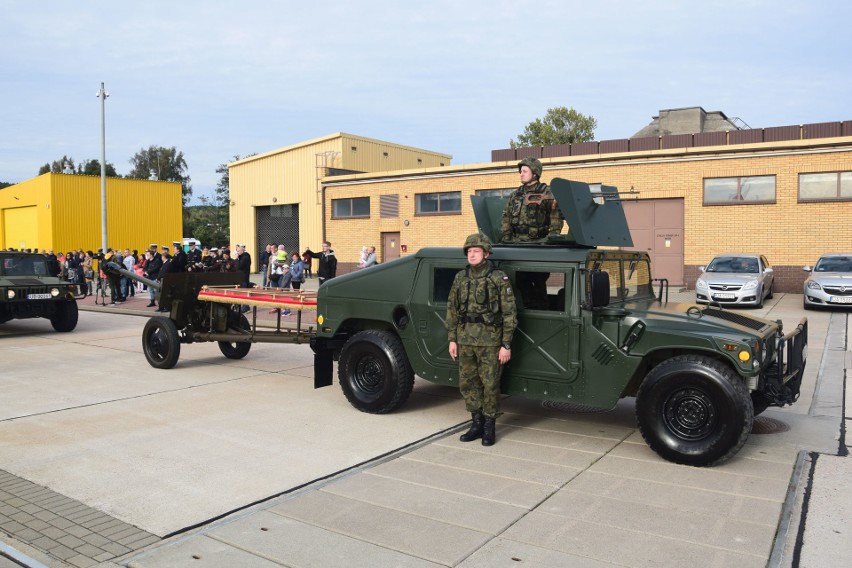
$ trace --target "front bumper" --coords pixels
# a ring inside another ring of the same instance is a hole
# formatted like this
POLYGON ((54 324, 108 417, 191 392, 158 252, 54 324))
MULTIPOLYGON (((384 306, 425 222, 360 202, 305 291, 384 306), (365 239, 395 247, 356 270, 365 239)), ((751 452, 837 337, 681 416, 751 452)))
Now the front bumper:
POLYGON ((761 374, 758 390, 770 401, 772 405, 782 407, 788 404, 793 404, 798 399, 807 359, 808 327, 807 317, 802 319, 796 328, 786 335, 778 335, 776 342, 775 363, 771 365, 761 374))
POLYGON ((852 307, 852 295, 831 294, 821 289, 813 289, 806 287, 804 289, 804 300, 806 304, 816 306, 852 307))
POLYGON ((712 290, 701 290, 696 292, 696 303, 701 304, 717 303, 721 305, 731 305, 754 306, 759 304, 760 295, 762 292, 758 289, 745 291, 741 290, 733 292, 721 292, 712 290))

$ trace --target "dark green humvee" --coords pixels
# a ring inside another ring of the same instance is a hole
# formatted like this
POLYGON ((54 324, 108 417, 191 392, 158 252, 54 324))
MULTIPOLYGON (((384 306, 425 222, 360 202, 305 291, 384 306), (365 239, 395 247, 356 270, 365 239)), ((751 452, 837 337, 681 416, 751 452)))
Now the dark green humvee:
POLYGON ((56 276, 57 270, 56 261, 51 261, 44 255, 18 252, 0 252, 0 323, 15 319, 35 318, 39 317, 49 319, 54 329, 61 332, 70 332, 76 327, 78 319, 78 310, 72 285, 56 276))
MULTIPOLYGON (((512 358, 501 376, 504 394, 611 409, 622 397, 636 397, 636 413, 640 431, 651 448, 669 461, 702 466, 723 463, 740 449, 751 431, 754 416, 770 406, 782 406, 796 402, 805 366, 807 319, 785 336, 779 323, 715 307, 667 302, 667 282, 660 282, 657 296, 648 254, 624 249, 633 245, 616 188, 604 187, 594 194, 586 184, 557 179, 550 185, 569 225, 569 233, 540 244, 495 245, 489 259, 509 276, 517 297, 518 323, 512 346, 512 358)), ((445 323, 448 293, 455 274, 467 264, 461 248, 424 248, 416 254, 326 282, 318 291, 317 334, 310 342, 315 353, 315 385, 331 385, 333 361, 338 360, 338 378, 345 396, 359 411, 388 413, 404 403, 411 392, 415 375, 443 385, 458 385, 458 366, 449 356, 445 323)), ((479 228, 495 241, 504 199, 474 198, 479 228)))

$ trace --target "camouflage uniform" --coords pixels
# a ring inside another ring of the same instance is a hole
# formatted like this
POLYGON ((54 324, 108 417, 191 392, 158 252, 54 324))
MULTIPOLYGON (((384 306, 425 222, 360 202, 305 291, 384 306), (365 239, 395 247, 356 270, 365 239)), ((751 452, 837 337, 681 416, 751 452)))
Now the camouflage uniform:
POLYGON ((541 163, 535 159, 524 159, 518 164, 519 170, 523 166, 529 167, 536 176, 536 184, 522 185, 511 195, 502 215, 501 226, 501 242, 529 242, 542 241, 550 235, 560 235, 564 219, 562 214, 547 184, 538 181, 542 171, 541 163))
POLYGON ((459 350, 459 380, 460 388, 467 410, 472 413, 482 412, 486 417, 495 418, 500 414, 500 376, 502 368, 498 358, 500 347, 511 343, 516 324, 516 311, 515 300, 508 278, 502 271, 495 269, 488 260, 484 260, 480 265, 467 267, 456 275, 449 294, 446 324, 450 342, 457 342, 459 350))

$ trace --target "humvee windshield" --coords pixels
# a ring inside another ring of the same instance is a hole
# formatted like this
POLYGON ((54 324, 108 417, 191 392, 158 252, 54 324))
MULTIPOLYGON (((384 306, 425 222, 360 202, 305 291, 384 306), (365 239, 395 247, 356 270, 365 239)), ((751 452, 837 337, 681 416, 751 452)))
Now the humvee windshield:
POLYGON ((0 276, 46 276, 50 273, 48 272, 47 258, 38 255, 24 254, 13 254, 11 255, 3 255, 0 264, 0 276))
MULTIPOLYGON (((619 302, 637 299, 646 299, 653 296, 653 291, 651 279, 650 265, 647 258, 606 258, 606 256, 590 255, 587 261, 587 267, 590 271, 599 270, 609 273, 610 283, 610 302, 619 302)), ((587 290, 590 288, 590 276, 587 272, 586 281, 587 290)))

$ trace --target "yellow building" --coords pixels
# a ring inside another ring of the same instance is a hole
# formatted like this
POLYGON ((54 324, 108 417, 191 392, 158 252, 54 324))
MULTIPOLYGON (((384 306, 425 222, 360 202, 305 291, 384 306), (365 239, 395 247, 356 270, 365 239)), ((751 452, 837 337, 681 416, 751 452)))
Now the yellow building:
POLYGON ((253 269, 257 268, 258 255, 268 243, 284 244, 288 252, 296 251, 301 252, 308 248, 319 252, 325 234, 323 189, 320 180, 329 174, 349 172, 368 172, 409 169, 419 172, 432 168, 449 165, 452 156, 343 133, 336 133, 229 163, 230 217, 231 244, 246 244, 253 260, 253 269))
MULTIPOLYGON (((639 191, 637 199, 623 202, 636 249, 651 252, 657 276, 667 277, 671 285, 693 287, 700 265, 706 265, 714 255, 726 252, 764 253, 775 270, 776 290, 802 293, 803 265, 813 265, 822 252, 852 252, 852 122, 830 123, 832 136, 820 136, 818 128, 793 127, 786 140, 763 141, 777 137, 775 130, 712 133, 716 144, 697 146, 698 134, 670 143, 666 136, 639 139, 632 152, 632 140, 580 144, 577 155, 542 157, 544 182, 557 177, 639 191), (758 142, 737 143, 747 134, 758 142), (623 150, 606 152, 609 145, 623 150)), ((375 246, 380 262, 415 252, 425 246, 460 246, 465 236, 477 230, 469 197, 484 192, 504 195, 520 186, 516 163, 522 157, 520 148, 514 158, 492 163, 368 174, 331 176, 324 179, 326 238, 332 242, 342 273, 352 269, 363 244, 375 246)), ((547 155, 547 147, 537 149, 538 156, 547 155)))
MULTIPOLYGON (((96 251, 101 245, 101 178, 96 176, 48 173, 0 190, 0 248, 31 249, 62 251, 81 249, 96 251)), ((145 250, 151 243, 168 244, 182 239, 182 196, 180 183, 119 178, 106 178, 108 247, 145 250)))

